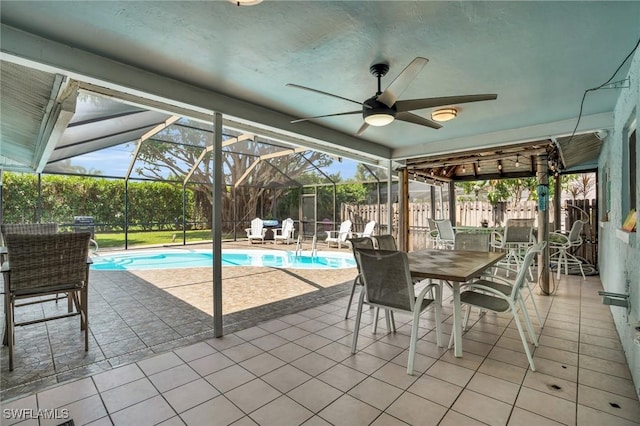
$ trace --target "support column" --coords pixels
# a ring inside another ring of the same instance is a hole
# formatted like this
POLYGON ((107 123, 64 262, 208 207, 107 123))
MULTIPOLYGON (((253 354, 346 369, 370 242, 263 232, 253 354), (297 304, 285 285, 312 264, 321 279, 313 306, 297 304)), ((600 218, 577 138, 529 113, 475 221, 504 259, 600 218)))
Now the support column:
POLYGON ((186 189, 186 185, 187 184, 183 183, 182 200, 182 235, 183 245, 186 245, 186 231, 187 217, 186 219, 187 211, 187 202, 186 189))
POLYGON ((398 192, 399 215, 398 220, 398 241, 400 249, 404 251, 409 251, 409 241, 408 210, 409 212, 408 203, 409 198, 408 187, 408 173, 406 169, 403 169, 398 172, 399 181, 398 192))
MULTIPOLYGON (((390 159, 388 163, 387 178, 387 214, 388 234, 393 235, 393 206, 392 191, 393 181, 392 177, 393 171, 392 162, 390 159)), ((398 238, 400 238, 400 233, 398 233, 398 238)))
POLYGON ((561 198, 562 193, 561 184, 561 176, 559 175, 554 178, 554 223, 555 229, 552 231, 561 231, 561 198))
POLYGON ((214 130, 213 169, 213 186, 212 190, 213 200, 213 217, 212 224, 213 244, 213 309, 214 337, 223 337, 222 296, 222 270, 221 255, 222 223, 221 219, 222 211, 222 188, 223 184, 222 167, 222 114, 217 112, 214 115, 214 130))
POLYGON ((548 159, 548 154, 540 154, 537 156, 536 173, 538 188, 538 236, 537 234, 538 242, 547 241, 547 245, 541 255, 538 256, 538 280, 542 294, 546 295, 550 295, 549 286, 549 249, 548 245, 549 237, 549 208, 548 204, 549 198, 548 159))
POLYGON ((449 216, 452 226, 456 226, 456 207, 455 190, 455 186, 453 181, 448 182, 449 200, 449 216))

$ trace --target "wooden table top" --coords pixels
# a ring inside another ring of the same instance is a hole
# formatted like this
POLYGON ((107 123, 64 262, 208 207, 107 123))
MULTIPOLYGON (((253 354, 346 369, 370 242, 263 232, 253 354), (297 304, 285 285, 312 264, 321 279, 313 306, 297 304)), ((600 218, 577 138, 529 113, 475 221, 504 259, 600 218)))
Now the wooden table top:
POLYGON ((506 253, 502 252, 489 252, 450 250, 425 249, 408 253, 409 265, 412 276, 423 278, 439 279, 460 282, 465 282, 477 276, 483 271, 505 257, 506 253))

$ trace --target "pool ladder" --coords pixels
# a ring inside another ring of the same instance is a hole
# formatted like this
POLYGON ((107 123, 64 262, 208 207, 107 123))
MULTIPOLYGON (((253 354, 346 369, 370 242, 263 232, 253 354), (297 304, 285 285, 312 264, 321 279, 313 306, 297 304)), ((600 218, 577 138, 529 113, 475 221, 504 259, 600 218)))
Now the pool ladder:
MULTIPOLYGON (((297 256, 301 256, 302 254, 302 248, 303 236, 299 234, 297 241, 295 255, 297 256)), ((312 239, 311 256, 316 258, 317 254, 317 246, 316 248, 317 241, 317 237, 315 234, 312 239)))

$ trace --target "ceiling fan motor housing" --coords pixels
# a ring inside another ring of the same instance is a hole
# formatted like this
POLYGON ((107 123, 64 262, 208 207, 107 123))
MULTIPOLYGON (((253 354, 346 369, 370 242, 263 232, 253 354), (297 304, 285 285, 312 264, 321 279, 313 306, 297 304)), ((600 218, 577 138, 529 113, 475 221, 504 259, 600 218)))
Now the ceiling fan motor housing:
POLYGON ((376 100, 377 96, 373 96, 363 102, 363 119, 369 124, 375 126, 383 126, 390 123, 395 119, 396 113, 395 107, 390 107, 376 100))

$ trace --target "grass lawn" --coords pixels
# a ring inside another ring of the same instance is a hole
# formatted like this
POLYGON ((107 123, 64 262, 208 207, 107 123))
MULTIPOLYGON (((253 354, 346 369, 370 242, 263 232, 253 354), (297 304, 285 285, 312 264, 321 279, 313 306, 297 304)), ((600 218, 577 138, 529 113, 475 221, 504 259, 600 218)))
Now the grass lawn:
MULTIPOLYGON (((182 231, 174 231, 169 230, 165 231, 133 231, 128 233, 128 238, 129 246, 146 245, 159 245, 175 243, 181 243, 183 236, 182 231)), ((95 238, 100 248, 113 248, 124 247, 125 237, 124 231, 120 233, 96 233, 95 238)), ((212 240, 212 230, 188 230, 186 233, 186 241, 190 243, 212 240)), ((233 235, 223 235, 223 239, 229 238, 233 238, 233 235)))

